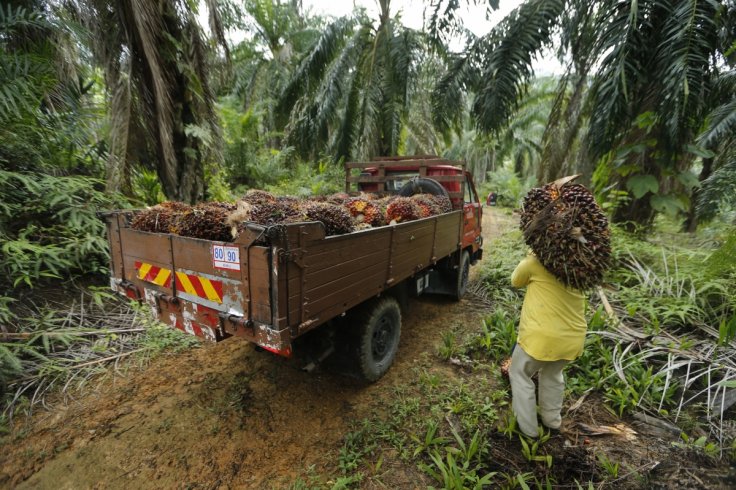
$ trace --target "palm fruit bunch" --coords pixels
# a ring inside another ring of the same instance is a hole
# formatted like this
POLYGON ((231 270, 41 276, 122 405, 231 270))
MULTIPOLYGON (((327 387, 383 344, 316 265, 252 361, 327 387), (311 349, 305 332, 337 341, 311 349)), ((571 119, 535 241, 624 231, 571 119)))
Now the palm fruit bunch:
POLYGON ((387 206, 385 214, 386 220, 388 223, 394 222, 396 223, 416 220, 421 218, 421 209, 411 198, 405 197, 397 197, 392 199, 387 206))
POLYGON ((262 205, 268 203, 273 203, 277 201, 277 198, 272 194, 266 191, 255 189, 249 189, 246 193, 240 200, 248 203, 254 205, 262 205))
POLYGON ((350 195, 344 192, 339 192, 331 195, 326 198, 327 202, 334 204, 341 205, 345 204, 350 198, 350 195))
POLYGON ((602 283, 604 273, 610 268, 611 259, 610 232, 607 218, 595 201, 591 192, 582 185, 569 183, 574 177, 567 177, 539 188, 531 189, 523 201, 520 225, 525 240, 545 268, 566 285, 585 291, 602 283))
POLYGON ((281 223, 285 223, 299 221, 303 216, 299 200, 256 200, 254 199, 249 202, 245 200, 238 201, 236 210, 231 213, 227 220, 230 227, 237 227, 240 231, 242 223, 248 221, 267 226, 281 223))
POLYGON ((141 211, 134 216, 130 224, 133 229, 150 232, 163 233, 169 233, 173 231, 172 228, 178 216, 191 210, 191 206, 185 203, 177 202, 167 201, 141 211))
POLYGON ((361 197, 349 199, 344 205, 356 222, 362 224, 366 224, 370 226, 381 226, 383 223, 383 215, 378 207, 371 201, 361 197))
POLYGON ((196 205, 186 212, 179 215, 175 223, 173 231, 182 236, 218 241, 230 241, 232 236, 228 219, 229 215, 236 209, 236 205, 231 203, 213 202, 204 202, 196 205))
POLYGON ((442 195, 429 195, 428 197, 432 200, 439 210, 439 214, 447 213, 453 210, 452 204, 448 196, 442 195))
POLYGON ((348 210, 341 206, 325 202, 306 202, 301 208, 306 221, 318 221, 324 224, 326 235, 339 235, 353 232, 355 229, 354 221, 348 210))
POLYGON ((419 215, 423 218, 436 215, 441 214, 439 206, 435 202, 430 194, 416 194, 410 197, 417 205, 419 207, 421 214, 419 215))

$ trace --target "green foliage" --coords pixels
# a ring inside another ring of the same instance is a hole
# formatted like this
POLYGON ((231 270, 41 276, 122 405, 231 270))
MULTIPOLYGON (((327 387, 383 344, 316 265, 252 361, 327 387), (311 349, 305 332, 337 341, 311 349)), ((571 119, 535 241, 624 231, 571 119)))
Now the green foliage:
POLYGON ((0 417, 12 418, 13 413, 22 408, 32 409, 35 404, 43 402, 46 395, 53 393, 65 396, 68 390, 81 387, 93 374, 103 372, 107 364, 135 353, 143 361, 165 352, 178 352, 201 345, 196 337, 165 326, 154 320, 148 306, 122 300, 108 292, 93 288, 88 290, 73 290, 67 303, 60 305, 23 304, 16 307, 9 323, 11 330, 0 338, 0 417))
POLYGON ((480 335, 474 338, 470 347, 472 351, 478 351, 489 359, 499 362, 510 356, 516 342, 516 330, 519 319, 516 315, 512 316, 506 311, 502 309, 498 309, 483 320, 480 335))
POLYGON ((540 462, 545 463, 548 468, 552 468, 553 459, 551 455, 547 454, 540 454, 540 449, 543 444, 548 441, 550 436, 549 433, 541 433, 539 437, 530 440, 524 436, 519 436, 519 440, 521 444, 521 450, 525 459, 530 462, 540 462))
POLYGON ((321 35, 304 55, 292 74, 279 102, 279 111, 289 116, 286 143, 295 147, 301 157, 312 159, 325 151, 335 162, 345 158, 358 159, 378 155, 396 155, 401 143, 401 133, 416 84, 420 56, 425 48, 422 34, 404 26, 397 19, 390 17, 389 2, 382 2, 380 16, 376 21, 367 17, 364 11, 358 11, 352 16, 338 19, 326 26, 321 35))
POLYGON ((715 458, 720 452, 718 445, 708 441, 707 436, 701 436, 697 438, 692 438, 683 432, 680 436, 681 441, 673 442, 673 446, 694 451, 705 455, 710 458, 715 458))
POLYGON ((29 287, 49 278, 65 278, 76 273, 105 272, 107 265, 107 242, 104 237, 104 224, 95 214, 102 209, 124 205, 120 197, 104 191, 104 183, 97 178, 103 174, 103 152, 94 135, 100 128, 96 120, 102 113, 92 97, 91 86, 84 79, 84 71, 68 65, 68 74, 54 65, 69 54, 62 50, 72 35, 69 28, 56 24, 56 19, 47 12, 33 12, 9 7, 0 13, 0 77, 22 76, 29 86, 25 89, 8 78, 0 80, 0 106, 12 109, 2 113, 3 123, 0 127, 0 193, 4 197, 0 207, 0 287, 8 290, 22 285, 29 287), (20 61, 24 68, 22 73, 7 67, 20 61))
POLYGON ((614 228, 612 247, 615 259, 621 265, 610 276, 610 280, 625 287, 619 290, 617 297, 627 308, 628 315, 652 331, 663 328, 704 325, 718 325, 724 320, 728 322, 736 310, 736 302, 731 294, 729 284, 733 276, 732 260, 724 258, 732 244, 727 239, 720 249, 712 252, 703 249, 673 248, 640 239, 614 228))
POLYGON ((290 195, 304 197, 323 195, 327 195, 344 190, 344 172, 341 167, 327 162, 320 162, 316 164, 306 163, 298 163, 287 175, 285 171, 279 181, 265 188, 279 195, 290 195))
POLYGON ((199 346, 200 342, 197 337, 157 322, 153 322, 145 331, 145 334, 140 342, 141 347, 145 349, 152 355, 156 355, 166 351, 173 353, 178 353, 199 346))
POLYGON ((721 275, 727 277, 736 275, 736 261, 733 260, 736 255, 736 228, 731 228, 725 235, 726 237, 721 246, 711 253, 706 260, 706 264, 708 271, 711 276, 717 276, 721 275))
POLYGON ((605 453, 601 452, 597 454, 597 459, 600 465, 606 472, 610 478, 614 479, 618 478, 619 474, 620 464, 609 459, 605 453))
POLYGON ((443 488, 452 490, 481 489, 491 484, 496 472, 485 472, 482 468, 483 458, 487 450, 480 431, 476 431, 470 441, 466 442, 455 429, 451 429, 455 445, 446 447, 444 456, 438 451, 430 452, 431 464, 420 463, 420 468, 440 483, 443 484, 443 488))
POLYGON ((626 187, 631 191, 635 198, 640 198, 649 192, 656 193, 659 191, 659 184, 655 176, 649 175, 632 175, 626 182, 626 187))
POLYGON ((532 177, 523 180, 512 170, 505 166, 488 173, 488 181, 482 186, 481 196, 485 196, 491 191, 495 192, 498 196, 498 205, 515 208, 519 206, 522 199, 534 185, 532 177))
POLYGON ((122 205, 120 198, 104 192, 102 183, 95 179, 82 176, 58 176, 35 173, 6 171, 0 168, 0 192, 6 196, 0 213, 0 237, 3 241, 1 248, 3 253, 0 263, 0 283, 14 288, 22 283, 29 287, 46 278, 64 278, 73 273, 105 272, 107 268, 108 245, 104 235, 106 226, 95 214, 100 210, 122 205))

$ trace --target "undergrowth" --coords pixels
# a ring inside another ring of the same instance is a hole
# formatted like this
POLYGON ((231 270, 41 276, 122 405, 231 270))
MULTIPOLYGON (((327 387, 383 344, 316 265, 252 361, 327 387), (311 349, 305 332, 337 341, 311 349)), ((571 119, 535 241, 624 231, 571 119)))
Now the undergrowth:
POLYGON ((120 299, 102 289, 91 288, 86 290, 70 291, 75 299, 64 304, 49 302, 38 304, 27 301, 15 309, 13 317, 6 325, 11 328, 0 334, 0 432, 6 432, 14 415, 19 412, 29 413, 38 405, 46 406, 49 399, 61 400, 84 387, 95 376, 120 370, 124 370, 135 364, 126 361, 143 364, 164 352, 177 352, 200 345, 197 338, 158 323, 153 317, 148 307, 120 299))

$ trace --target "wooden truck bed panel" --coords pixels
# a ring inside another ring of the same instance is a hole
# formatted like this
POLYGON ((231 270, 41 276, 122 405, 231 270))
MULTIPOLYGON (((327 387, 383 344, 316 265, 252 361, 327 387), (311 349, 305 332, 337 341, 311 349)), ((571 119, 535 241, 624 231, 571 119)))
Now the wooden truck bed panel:
POLYGON ((230 334, 239 335, 277 352, 288 353, 293 339, 421 271, 458 250, 462 211, 453 212, 420 220, 365 230, 344 235, 327 237, 320 223, 297 223, 268 228, 249 226, 234 243, 213 242, 167 234, 148 233, 130 229, 123 213, 111 213, 107 218, 111 247, 114 289, 124 294, 133 291, 152 306, 160 320, 186 331, 218 340, 230 334), (240 255, 237 265, 230 268, 216 266, 214 247, 227 247, 240 255))
POLYGON ((304 308, 307 319, 307 325, 298 329, 300 334, 325 322, 347 310, 378 294, 385 289, 382 284, 385 273, 374 269, 369 275, 362 276, 357 280, 349 283, 343 282, 336 286, 335 292, 329 297, 308 301, 304 308))
MULTIPOLYGON (((301 333, 322 323, 424 269, 457 249, 461 212, 453 212, 447 214, 401 224, 372 229, 346 235, 310 240, 303 239, 300 248, 290 250, 290 260, 288 268, 288 313, 289 323, 301 333), (451 235, 449 241, 444 235, 451 235)), ((298 240, 298 235, 290 233, 288 239, 292 242, 298 240)))

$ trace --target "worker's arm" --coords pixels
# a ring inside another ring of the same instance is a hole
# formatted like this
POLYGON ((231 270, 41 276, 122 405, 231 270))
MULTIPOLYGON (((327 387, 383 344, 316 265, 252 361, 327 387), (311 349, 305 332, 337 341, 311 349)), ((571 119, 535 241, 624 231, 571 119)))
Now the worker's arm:
POLYGON ((519 288, 527 286, 531 277, 531 257, 525 257, 517 266, 512 274, 511 278, 511 282, 512 286, 519 288))

